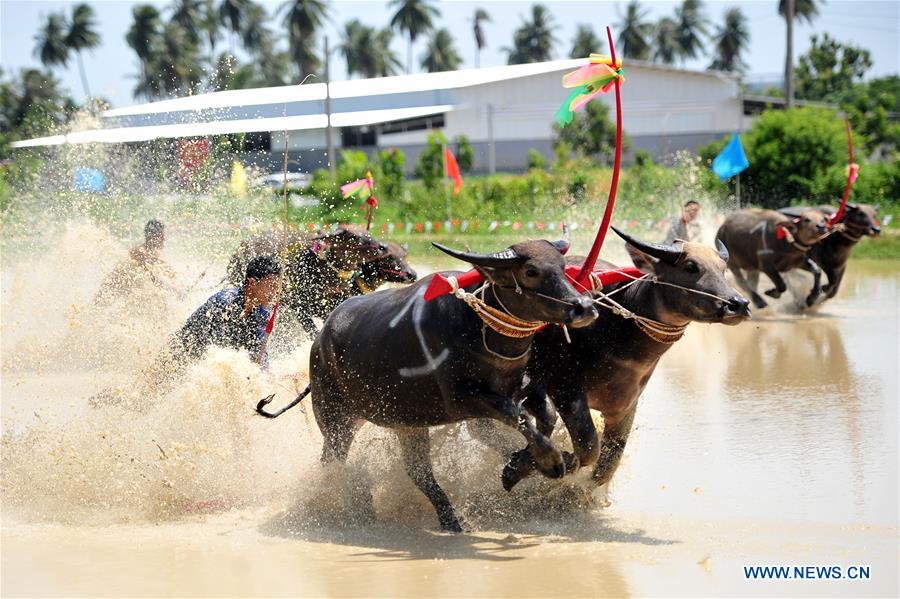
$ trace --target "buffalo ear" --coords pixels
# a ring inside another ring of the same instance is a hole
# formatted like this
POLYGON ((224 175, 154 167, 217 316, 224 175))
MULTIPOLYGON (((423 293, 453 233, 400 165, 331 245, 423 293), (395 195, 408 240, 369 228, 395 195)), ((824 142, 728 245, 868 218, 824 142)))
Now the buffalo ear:
POLYGON ((562 254, 565 255, 570 248, 570 242, 564 239, 563 240, 559 240, 551 242, 547 242, 549 243, 562 254))
POLYGON ((634 265, 642 272, 648 274, 655 274, 655 266, 660 260, 641 251, 629 243, 625 243, 625 247, 634 265))

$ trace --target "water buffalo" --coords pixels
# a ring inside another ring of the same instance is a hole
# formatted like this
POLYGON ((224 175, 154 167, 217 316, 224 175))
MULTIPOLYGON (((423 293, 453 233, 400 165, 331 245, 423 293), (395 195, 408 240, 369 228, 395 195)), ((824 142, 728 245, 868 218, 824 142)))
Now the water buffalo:
MULTIPOLYGON (((620 461, 632 426, 639 398, 662 356, 678 340, 691 322, 737 324, 750 318, 749 303, 724 278, 729 253, 720 242, 717 251, 703 244, 686 242, 664 245, 641 242, 615 229, 627 242, 627 249, 636 267, 650 276, 637 282, 619 283, 601 289, 614 303, 597 294, 599 304, 603 306, 597 319, 590 326, 571 331, 569 344, 558 327, 545 329, 536 336, 527 368, 526 409, 536 416, 539 430, 546 435, 552 430, 556 418, 547 409, 547 397, 568 428, 576 453, 583 464, 597 462, 591 479, 599 486, 610 480, 620 461), (593 423, 588 414, 588 407, 603 413, 604 428, 599 448, 593 423)), ((533 470, 533 461, 527 448, 515 453, 503 473, 503 485, 507 490, 533 470)))
MULTIPOLYGON (((290 233, 288 238, 283 285, 279 301, 284 310, 295 315, 303 328, 312 338, 318 332, 312 317, 325 318, 336 305, 351 294, 354 288, 360 289, 352 280, 361 275, 360 267, 368 262, 391 257, 389 247, 384 243, 371 237, 367 232, 361 229, 342 227, 332 233, 311 235, 299 233, 290 233)), ((281 233, 269 233, 244 240, 228 264, 228 280, 234 282, 243 280, 243 270, 251 258, 261 255, 272 255, 279 258, 283 250, 281 233)), ((391 265, 398 259, 403 257, 394 256, 391 265)), ((404 270, 410 270, 404 261, 404 270)))
MULTIPOLYGON (((836 225, 834 232, 812 247, 808 256, 824 271, 828 281, 822 288, 826 299, 834 298, 839 288, 853 247, 865 236, 878 236, 881 230, 877 215, 877 207, 863 204, 847 204, 845 214, 836 225)), ((783 208, 778 211, 790 217, 798 217, 806 208, 795 208, 783 208)), ((831 217, 837 212, 833 206, 820 206, 816 209, 831 217)))
POLYGON ((809 210, 795 218, 770 210, 746 209, 729 214, 715 236, 730 250, 731 258, 728 266, 740 287, 749 293, 756 307, 764 308, 767 304, 756 291, 759 271, 765 273, 776 287, 765 292, 769 297, 778 298, 788 288, 779 273, 800 268, 814 275, 814 286, 806 300, 807 305, 812 306, 821 292, 821 270, 809 256, 810 248, 828 234, 825 214, 816 210, 809 210), (743 275, 742 270, 748 272, 748 279, 743 275))
POLYGON ((330 314, 309 353, 313 410, 324 439, 322 459, 345 461, 361 420, 396 429, 407 473, 435 507, 442 530, 457 532, 462 530, 449 500, 434 478, 429 453, 428 427, 475 418, 492 418, 522 432, 533 450, 538 469, 547 476, 562 476, 566 470, 563 455, 520 411, 516 400, 535 331, 545 322, 566 323, 573 327, 586 326, 598 315, 589 297, 578 294, 564 276, 566 242, 526 241, 494 254, 463 253, 435 244, 441 250, 476 267, 488 281, 477 290, 475 285, 426 302, 424 296, 431 277, 405 288, 392 289, 347 299, 330 314))

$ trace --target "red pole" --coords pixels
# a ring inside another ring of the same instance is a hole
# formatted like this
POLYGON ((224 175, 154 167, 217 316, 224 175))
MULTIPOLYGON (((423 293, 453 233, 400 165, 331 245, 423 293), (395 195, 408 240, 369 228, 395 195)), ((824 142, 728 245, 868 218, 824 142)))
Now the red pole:
MULTIPOLYGON (((616 111, 616 145, 612 180, 605 212, 595 240, 577 278, 577 282, 582 285, 586 285, 590 274, 595 265, 607 231, 609 227, 615 200, 621 163, 622 133, 622 111, 620 89, 620 81, 617 77, 615 81, 616 111)), ((613 70, 617 70, 617 62, 611 29, 608 25, 606 28, 613 70)))
POLYGON ((852 135, 849 120, 845 117, 845 125, 848 139, 849 161, 848 169, 849 168, 847 181, 839 209, 829 221, 829 224, 833 225, 838 223, 843 218, 850 191, 852 185, 853 173, 853 156, 852 135))

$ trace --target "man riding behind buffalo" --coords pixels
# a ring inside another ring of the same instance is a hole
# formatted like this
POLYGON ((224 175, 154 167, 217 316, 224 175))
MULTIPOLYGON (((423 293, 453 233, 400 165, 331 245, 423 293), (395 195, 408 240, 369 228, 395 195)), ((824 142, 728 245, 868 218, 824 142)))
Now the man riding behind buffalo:
POLYGON ((681 216, 673 218, 670 222, 670 228, 666 236, 664 243, 668 245, 672 244, 677 240, 699 242, 701 234, 701 228, 698 218, 700 210, 700 204, 695 200, 690 200, 684 204, 681 216))
MULTIPOLYGON (((166 348, 151 366, 145 372, 137 393, 138 398, 148 395, 157 395, 167 390, 188 365, 200 359, 211 345, 246 350, 251 359, 257 362, 265 369, 268 365, 268 356, 265 348, 266 326, 271 314, 270 307, 276 297, 281 270, 277 261, 268 255, 252 259, 246 269, 243 284, 237 288, 227 288, 214 294, 189 317, 183 327, 172 336, 166 348)), ((106 390, 91 399, 91 404, 118 403, 123 399, 117 391, 106 390)))

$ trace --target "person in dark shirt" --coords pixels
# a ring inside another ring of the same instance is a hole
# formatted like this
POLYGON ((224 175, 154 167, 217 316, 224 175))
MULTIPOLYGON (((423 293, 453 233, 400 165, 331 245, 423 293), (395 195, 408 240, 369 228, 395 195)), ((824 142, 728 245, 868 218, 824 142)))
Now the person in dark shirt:
MULTIPOLYGON (((224 289, 212 296, 189 317, 183 327, 172 336, 166 349, 144 373, 143 379, 138 383, 137 400, 143 403, 147 396, 155 396, 167 390, 189 364, 200 359, 211 345, 246 350, 252 359, 265 369, 269 363, 264 342, 267 322, 271 314, 269 307, 277 295, 280 270, 278 262, 271 257, 263 256, 254 259, 248 264, 243 285, 239 288, 224 289)), ((90 403, 95 406, 121 402, 124 398, 119 390, 106 390, 91 398, 90 403)))
POLYGON ((171 339, 168 350, 172 361, 179 371, 184 365, 200 358, 210 345, 246 350, 251 358, 265 368, 268 363, 267 353, 263 346, 266 325, 271 315, 270 307, 277 293, 280 267, 272 257, 262 256, 254 259, 248 265, 242 287, 225 289, 213 295, 189 317, 185 324, 171 339))

